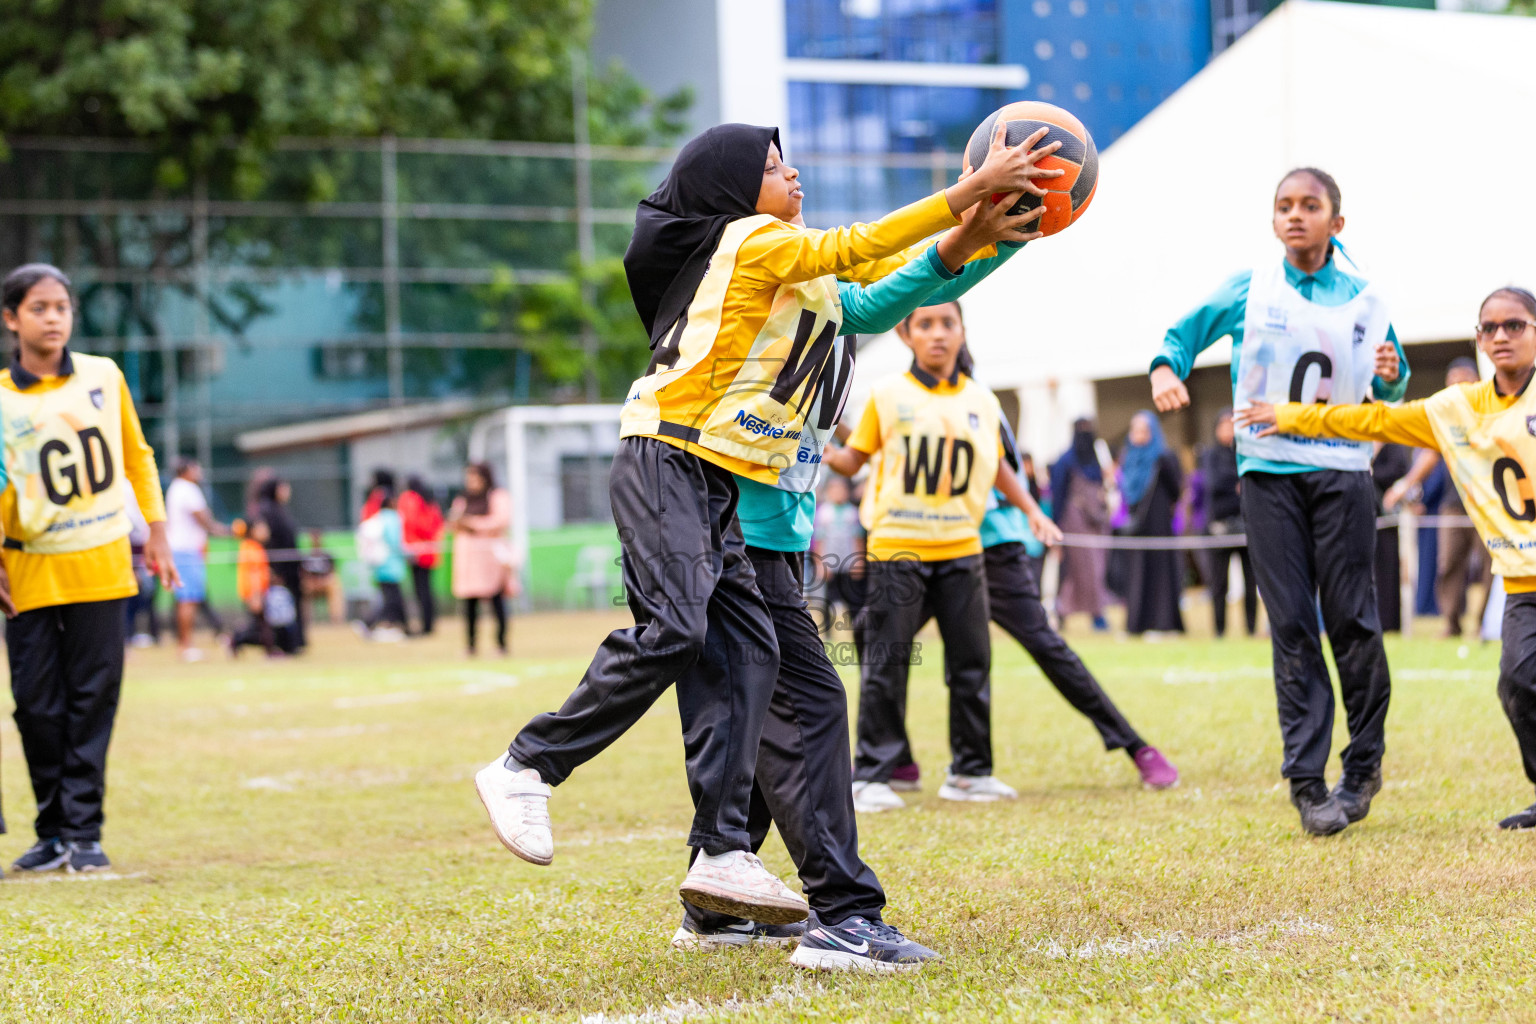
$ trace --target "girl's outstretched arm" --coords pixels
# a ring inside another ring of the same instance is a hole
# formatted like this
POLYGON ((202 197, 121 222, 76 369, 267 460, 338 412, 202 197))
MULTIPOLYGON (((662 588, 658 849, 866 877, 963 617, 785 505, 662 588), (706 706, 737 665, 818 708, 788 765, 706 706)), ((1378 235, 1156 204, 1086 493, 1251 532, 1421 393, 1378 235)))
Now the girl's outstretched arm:
POLYGON ((1434 449, 1438 448, 1427 414, 1425 400, 1420 400, 1396 407, 1377 403, 1342 405, 1287 403, 1276 405, 1257 400, 1234 414, 1234 427, 1260 426, 1259 437, 1280 433, 1311 437, 1332 437, 1354 440, 1377 441, 1434 449))

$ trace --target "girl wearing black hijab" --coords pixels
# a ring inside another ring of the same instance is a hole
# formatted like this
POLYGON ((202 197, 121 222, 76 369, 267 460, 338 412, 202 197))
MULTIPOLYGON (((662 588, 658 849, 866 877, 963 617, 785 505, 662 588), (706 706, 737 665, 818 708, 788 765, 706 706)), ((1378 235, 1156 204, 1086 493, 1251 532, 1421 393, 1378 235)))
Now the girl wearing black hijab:
POLYGON ((531 863, 548 864, 554 852, 547 808, 550 789, 628 730, 672 683, 686 676, 691 684, 679 690, 684 720, 694 724, 685 740, 687 774, 697 809, 688 845, 700 851, 680 891, 692 905, 769 924, 803 920, 807 904, 751 855, 747 822, 759 739, 778 673, 777 641, 735 518, 737 492, 732 473, 773 485, 782 470, 803 462, 801 440, 809 412, 836 417, 848 374, 828 358, 842 319, 836 277, 874 281, 905 264, 904 249, 959 222, 959 213, 994 193, 1044 192, 1034 181, 1061 173, 1035 166, 1055 145, 1031 151, 1043 132, 1012 148, 997 135, 986 161, 961 183, 872 223, 819 232, 795 226, 803 198, 798 171, 784 162, 776 129, 734 124, 714 127, 685 145, 663 185, 639 206, 636 229, 625 259, 632 295, 655 352, 649 369, 628 391, 611 476, 611 500, 623 551, 624 586, 636 624, 610 634, 561 710, 538 716, 514 739, 509 751, 476 774, 477 789, 502 844, 531 863))

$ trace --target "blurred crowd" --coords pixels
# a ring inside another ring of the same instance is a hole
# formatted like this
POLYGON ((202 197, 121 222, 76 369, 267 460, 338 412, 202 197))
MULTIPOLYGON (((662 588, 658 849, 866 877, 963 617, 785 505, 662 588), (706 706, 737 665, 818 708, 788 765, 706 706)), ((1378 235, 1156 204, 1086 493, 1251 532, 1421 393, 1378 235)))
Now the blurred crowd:
MULTIPOLYGON (((518 572, 510 537, 512 502, 487 463, 466 465, 462 485, 447 503, 418 475, 407 476, 402 486, 393 470, 375 470, 358 514, 358 526, 350 539, 300 524, 291 510, 292 484, 271 469, 258 469, 246 485, 242 515, 227 523, 215 517, 204 487, 203 467, 194 459, 179 459, 165 494, 168 539, 182 583, 173 589, 172 629, 183 661, 200 661, 206 656, 195 640, 199 625, 205 625, 232 657, 249 645, 275 658, 300 654, 309 643, 310 623, 352 624, 366 640, 389 643, 434 634, 438 621, 438 571, 451 561, 449 591, 460 606, 468 655, 477 654, 480 611, 483 604, 494 620, 496 651, 505 656, 509 644, 508 599, 518 593, 518 572), (232 621, 209 602, 208 571, 212 538, 233 538, 238 616, 232 621)), ((130 536, 139 591, 126 605, 129 645, 148 648, 161 642, 162 624, 156 601, 160 584, 143 557, 149 531, 136 507, 129 508, 135 526, 130 536)))

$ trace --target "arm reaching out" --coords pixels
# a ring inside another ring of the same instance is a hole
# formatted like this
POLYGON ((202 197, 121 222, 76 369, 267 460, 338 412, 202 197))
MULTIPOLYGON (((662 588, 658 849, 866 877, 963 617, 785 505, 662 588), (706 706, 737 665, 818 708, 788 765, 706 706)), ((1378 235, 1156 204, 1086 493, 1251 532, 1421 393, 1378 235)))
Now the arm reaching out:
POLYGON ((995 483, 996 488, 1002 492, 1009 502, 1024 511, 1032 532, 1038 540, 1051 548, 1063 542, 1063 534, 1057 524, 1047 517, 1017 475, 1006 462, 1000 462, 995 483))

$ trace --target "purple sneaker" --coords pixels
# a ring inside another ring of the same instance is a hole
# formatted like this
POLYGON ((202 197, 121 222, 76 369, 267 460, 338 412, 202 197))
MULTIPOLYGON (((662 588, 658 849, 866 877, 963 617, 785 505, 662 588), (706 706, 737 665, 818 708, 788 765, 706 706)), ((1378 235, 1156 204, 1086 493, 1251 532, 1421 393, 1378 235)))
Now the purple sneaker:
POLYGON ((898 767, 893 770, 889 784, 892 789, 899 792, 916 792, 921 790, 919 765, 915 763, 910 763, 898 767))
POLYGON ((1175 787, 1179 780, 1179 772, 1156 748, 1149 745, 1137 752, 1134 759, 1144 787, 1154 789, 1165 789, 1175 787))

